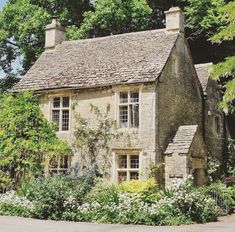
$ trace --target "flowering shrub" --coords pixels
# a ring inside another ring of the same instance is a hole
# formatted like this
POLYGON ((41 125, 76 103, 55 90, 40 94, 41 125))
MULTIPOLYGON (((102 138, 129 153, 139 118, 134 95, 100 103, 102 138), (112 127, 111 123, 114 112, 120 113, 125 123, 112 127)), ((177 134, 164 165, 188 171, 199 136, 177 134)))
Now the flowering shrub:
POLYGON ((17 196, 13 193, 4 194, 0 199, 0 212, 5 211, 6 215, 32 216, 37 218, 46 219, 94 222, 112 223, 133 224, 158 225, 175 225, 197 223, 212 221, 216 220, 219 211, 213 199, 207 194, 208 188, 195 188, 188 182, 175 184, 173 190, 163 191, 158 190, 154 187, 155 194, 158 194, 158 198, 149 200, 149 198, 142 196, 151 196, 153 193, 153 187, 149 188, 149 192, 144 188, 134 188, 140 184, 136 182, 126 183, 120 189, 120 185, 114 185, 107 181, 101 179, 97 180, 95 186, 93 179, 75 180, 60 176, 56 176, 36 181, 31 187, 18 192, 26 195, 28 199, 17 196), (7 207, 11 201, 14 207, 13 210, 7 211, 7 207))
POLYGON ((171 225, 188 224, 196 222, 201 222, 212 221, 216 219, 218 211, 214 201, 210 198, 204 195, 198 190, 189 188, 188 184, 180 185, 170 194, 168 194, 160 199, 153 201, 149 201, 142 197, 142 193, 134 193, 134 191, 128 192, 120 192, 120 186, 117 187, 106 183, 99 182, 88 195, 84 204, 77 207, 75 212, 71 215, 66 214, 67 218, 73 217, 73 220, 79 221, 98 222, 118 223, 129 224, 163 225, 171 225))
POLYGON ((216 205, 214 200, 208 196, 204 194, 195 188, 191 189, 186 189, 188 188, 181 187, 181 188, 174 192, 172 199, 174 202, 176 204, 183 214, 188 215, 192 221, 197 222, 202 222, 213 221, 217 218, 219 210, 216 205))
POLYGON ((90 191, 93 182, 92 178, 83 179, 78 181, 79 180, 75 180, 62 176, 57 176, 49 177, 45 179, 38 180, 33 183, 31 187, 32 191, 28 196, 29 199, 34 202, 35 206, 34 212, 34 217, 42 219, 48 219, 59 220, 63 218, 63 212, 73 212, 79 205, 83 203, 84 198, 87 192, 90 191))
POLYGON ((205 194, 209 196, 211 196, 217 200, 217 203, 220 207, 222 211, 232 211, 235 206, 235 187, 233 186, 226 188, 224 184, 221 182, 216 182, 218 183, 214 183, 207 187, 201 188, 201 191, 205 194))
POLYGON ((34 211, 34 204, 30 201, 25 198, 26 197, 21 197, 15 194, 17 193, 13 191, 11 191, 0 195, 0 215, 4 215, 19 216, 29 217, 31 216, 33 211, 34 211))

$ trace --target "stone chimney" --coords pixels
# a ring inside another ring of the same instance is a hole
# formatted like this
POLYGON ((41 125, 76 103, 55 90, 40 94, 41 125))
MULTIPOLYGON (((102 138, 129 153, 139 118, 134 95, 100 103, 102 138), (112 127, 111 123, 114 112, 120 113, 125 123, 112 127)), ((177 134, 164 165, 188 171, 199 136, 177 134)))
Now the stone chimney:
POLYGON ((166 16, 166 29, 171 32, 177 32, 184 33, 184 15, 182 11, 179 7, 173 7, 166 11, 164 12, 166 16))
POLYGON ((53 49, 59 44, 65 40, 65 28, 57 24, 57 17, 54 16, 51 18, 52 20, 51 24, 47 25, 45 31, 45 49, 53 49))

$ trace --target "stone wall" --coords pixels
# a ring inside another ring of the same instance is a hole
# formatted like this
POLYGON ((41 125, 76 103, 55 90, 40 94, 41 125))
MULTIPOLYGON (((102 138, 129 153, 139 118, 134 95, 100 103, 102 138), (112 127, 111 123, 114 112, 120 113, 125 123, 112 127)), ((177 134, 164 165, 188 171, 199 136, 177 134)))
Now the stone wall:
POLYGON ((170 189, 174 182, 185 180, 189 175, 193 176, 195 184, 199 185, 199 186, 203 185, 207 183, 206 168, 208 153, 204 142, 199 130, 198 130, 194 136, 190 148, 187 153, 182 153, 176 151, 171 154, 165 155, 165 186, 170 189))
POLYGON ((163 154, 166 148, 169 143, 173 138, 179 126, 184 125, 198 125, 200 132, 202 127, 202 102, 200 89, 199 84, 189 51, 182 37, 180 37, 177 42, 172 52, 172 53, 178 57, 179 66, 178 75, 174 75, 172 72, 172 56, 170 57, 162 74, 159 81, 158 86, 159 105, 157 108, 157 115, 159 122, 159 132, 158 130, 159 138, 159 155, 163 154))
MULTIPOLYGON (((140 151, 140 178, 145 178, 148 174, 148 168, 151 162, 155 162, 156 156, 155 150, 156 146, 155 114, 156 98, 156 84, 125 85, 106 88, 87 89, 67 92, 59 91, 42 94, 40 100, 42 111, 49 121, 51 118, 51 102, 53 97, 65 95, 71 97, 71 106, 74 106, 74 111, 71 111, 70 124, 71 126, 69 131, 63 132, 56 132, 61 139, 65 139, 72 144, 74 139, 74 129, 76 125, 76 120, 73 113, 80 113, 81 117, 86 118, 91 125, 95 126, 97 122, 95 114, 91 112, 91 104, 99 108, 100 111, 104 113, 109 105, 110 109, 109 114, 112 119, 118 121, 118 91, 139 90, 140 92, 140 124, 139 128, 132 128, 130 129, 124 128, 116 130, 120 135, 119 139, 110 142, 110 147, 113 151, 110 155, 109 159, 110 163, 110 178, 114 181, 116 180, 112 162, 114 160, 115 150, 128 150, 135 149, 140 151)), ((73 158, 72 163, 74 165, 79 162, 80 154, 76 153, 73 158)), ((101 153, 98 159, 98 164, 101 168, 103 164, 102 155, 101 153)))
MULTIPOLYGON (((164 69, 157 83, 142 84, 134 85, 122 85, 113 87, 88 89, 66 92, 58 91, 45 94, 41 96, 41 103, 42 109, 47 118, 50 119, 51 115, 50 101, 54 96, 63 94, 71 96, 71 105, 75 105, 75 112, 79 112, 83 118, 87 118, 90 123, 95 125, 97 121, 94 114, 91 113, 91 104, 98 107, 101 111, 105 111, 108 105, 110 105, 110 117, 118 122, 118 92, 128 90, 139 89, 140 93, 140 125, 138 129, 119 129, 118 132, 122 133, 119 139, 111 142, 110 146, 113 152, 110 155, 110 176, 113 181, 116 180, 114 168, 115 154, 115 150, 121 150, 135 149, 140 151, 140 178, 147 178, 150 164, 156 164, 160 162, 164 162, 163 152, 175 134, 179 126, 184 125, 199 125, 200 132, 202 127, 201 118, 202 120, 202 102, 199 84, 190 55, 188 48, 185 43, 184 38, 180 36, 164 69), (178 69, 176 74, 172 73, 173 59, 177 58, 178 69)), ((71 129, 67 132, 58 132, 58 136, 63 139, 67 139, 72 145, 74 129, 76 122, 72 112, 70 120, 71 129)), ((79 161, 79 153, 74 155, 73 166, 79 161)), ((157 179, 163 179, 164 174, 162 173, 157 179)), ((98 165, 102 166, 102 160, 100 157, 98 165)), ((180 157, 178 162, 182 162, 180 157)))
POLYGON ((218 84, 214 81, 210 79, 209 78, 206 90, 207 98, 205 101, 205 113, 204 111, 205 119, 205 141, 207 145, 210 156, 214 157, 221 161, 222 159, 224 140, 226 136, 225 137, 224 130, 224 116, 223 112, 219 108, 219 104, 221 100, 221 98, 219 94, 219 88, 218 84), (220 133, 217 133, 216 128, 215 121, 215 117, 219 117, 220 119, 220 133))

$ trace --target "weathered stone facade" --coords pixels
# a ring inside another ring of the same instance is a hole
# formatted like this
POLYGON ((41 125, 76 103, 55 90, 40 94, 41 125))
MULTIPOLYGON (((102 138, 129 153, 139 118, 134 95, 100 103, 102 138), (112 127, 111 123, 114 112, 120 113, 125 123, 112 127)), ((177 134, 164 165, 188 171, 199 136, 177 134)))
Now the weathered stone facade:
MULTIPOLYGON (((154 117, 156 110, 156 84, 142 84, 140 85, 124 85, 105 88, 92 89, 88 90, 86 89, 78 91, 64 91, 60 92, 58 91, 42 94, 40 102, 44 115, 51 121, 51 109, 52 99, 57 96, 70 96, 71 100, 71 105, 75 105, 74 110, 71 111, 70 122, 70 130, 57 132, 58 136, 62 139, 65 139, 72 144, 74 139, 74 129, 77 124, 74 115, 75 113, 79 113, 82 117, 86 119, 95 126, 97 122, 96 115, 91 112, 91 104, 99 108, 100 111, 104 113, 108 105, 110 106, 109 114, 112 119, 118 122, 118 93, 121 91, 138 90, 140 94, 140 124, 139 128, 123 128, 117 129, 118 133, 122 134, 119 139, 110 142, 110 147, 113 152, 110 155, 110 162, 111 166, 115 164, 112 162, 115 158, 115 151, 120 150, 138 150, 140 153, 140 178, 146 178, 148 171, 148 167, 149 163, 156 160, 156 135, 155 126, 156 122, 154 117)), ((72 165, 75 165, 80 160, 79 152, 73 156, 72 165)), ((111 167, 110 176, 115 183, 116 180, 116 174, 111 167)), ((102 151, 98 160, 98 166, 101 167, 103 162, 102 158, 102 151)))
POLYGON ((203 120, 204 136, 205 142, 207 146, 209 154, 209 157, 222 164, 215 174, 214 172, 214 178, 222 173, 227 171, 221 169, 226 169, 226 164, 224 167, 225 160, 228 159, 228 153, 234 154, 234 150, 232 146, 228 147, 228 141, 229 137, 231 137, 227 122, 227 118, 225 112, 219 108, 219 104, 222 99, 221 91, 220 87, 217 82, 211 79, 210 75, 212 63, 208 63, 202 64, 195 65, 196 70, 202 86, 203 88, 203 120))
POLYGON ((180 126, 172 142, 168 146, 165 152, 165 186, 170 188, 176 181, 181 181, 185 179, 191 174, 194 178, 195 184, 202 185, 207 183, 206 175, 205 172, 208 154, 205 144, 197 125, 191 125, 187 126, 180 126))
MULTIPOLYGON (((59 92, 58 90, 42 95, 41 105, 44 113, 50 121, 51 119, 51 110, 50 105, 54 97, 63 95, 71 97, 71 105, 76 104, 75 108, 71 115, 70 123, 71 127, 69 131, 65 132, 58 132, 58 136, 71 142, 71 144, 74 138, 74 126, 76 126, 76 122, 73 116, 74 112, 79 112, 81 116, 95 124, 96 120, 95 115, 90 112, 90 104, 96 106, 104 113, 108 104, 110 106, 110 117, 118 122, 118 93, 124 91, 137 90, 140 94, 140 110, 139 117, 140 119, 139 128, 121 128, 117 131, 123 134, 119 139, 111 142, 112 155, 110 153, 110 175, 113 182, 117 181, 115 163, 115 151, 122 150, 138 150, 140 155, 140 178, 148 178, 150 163, 157 164, 164 161, 164 152, 167 146, 174 136, 180 125, 199 125, 199 130, 201 130, 202 105, 200 89, 194 68, 190 58, 190 54, 182 35, 178 38, 174 48, 157 82, 131 85, 126 84, 103 88, 66 91, 59 92), (178 67, 177 73, 172 73, 172 56, 177 57, 178 67)), ((73 157, 72 164, 79 163, 79 153, 73 157)), ((156 178, 164 180, 164 175, 156 178)), ((99 166, 102 166, 102 159, 100 158, 99 166)))
MULTIPOLYGON (((167 186, 171 185, 173 179, 184 178, 196 169, 195 179, 198 184, 202 184, 206 182, 204 170, 207 158, 207 150, 204 143, 204 137, 206 142, 218 156, 221 152, 220 140, 212 140, 212 122, 210 116, 204 113, 210 111, 223 117, 216 107, 217 98, 213 89, 207 88, 208 100, 204 102, 203 86, 200 82, 196 73, 187 43, 184 37, 183 16, 180 8, 173 8, 166 13, 166 29, 132 33, 101 38, 76 41, 66 41, 57 45, 63 36, 52 30, 60 29, 54 20, 53 26, 48 26, 53 36, 46 41, 55 41, 55 48, 45 51, 23 79, 15 86, 14 91, 33 90, 40 93, 40 105, 45 116, 51 121, 59 122, 59 129, 57 133, 60 138, 68 141, 72 145, 75 139, 74 132, 77 124, 75 114, 78 113, 93 126, 97 126, 97 116, 91 112, 91 105, 95 106, 104 113, 109 105, 109 117, 117 122, 117 131, 120 135, 118 139, 114 139, 109 143, 110 149, 108 156, 108 167, 109 177, 114 183, 122 179, 119 178, 133 179, 138 178, 145 179, 152 175, 158 180, 160 184, 165 182, 167 186), (187 141, 188 150, 183 152, 181 148, 187 145, 182 142, 177 141, 177 136, 181 135, 183 128, 183 136, 187 141), (166 165, 150 175, 150 166, 161 167, 160 163, 166 165), (122 116, 126 120, 126 124, 123 128, 120 123, 121 117, 121 109, 125 109, 122 116), (65 109, 60 109, 64 98, 69 99, 65 109), (121 102, 121 96, 123 92, 127 99, 121 102), (65 130, 61 125, 64 116, 65 130), (138 94, 138 98, 132 97, 132 93, 138 94), (172 146, 178 148, 170 151, 172 146), (218 145, 218 150, 213 149, 218 145), (57 34, 58 40, 54 40, 57 34), (138 121, 134 126, 134 120, 138 121)), ((72 161, 72 166, 81 165, 81 151, 75 149, 72 161)), ((104 166, 102 155, 104 151, 99 151, 97 162, 100 169, 104 166)))

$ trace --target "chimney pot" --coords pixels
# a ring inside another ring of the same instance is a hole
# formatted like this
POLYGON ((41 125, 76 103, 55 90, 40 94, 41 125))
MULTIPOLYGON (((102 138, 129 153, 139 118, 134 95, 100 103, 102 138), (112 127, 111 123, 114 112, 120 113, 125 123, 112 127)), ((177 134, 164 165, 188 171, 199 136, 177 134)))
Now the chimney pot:
POLYGON ((57 16, 52 16, 51 19, 51 24, 56 25, 57 23, 57 16))
POLYGON ((182 11, 179 7, 171 7, 169 10, 164 12, 166 16, 166 29, 171 32, 184 33, 184 15, 182 11))
POLYGON ((65 40, 65 28, 57 24, 57 18, 58 17, 54 16, 52 17, 51 18, 51 24, 47 25, 45 31, 45 49, 53 49, 59 44, 65 40))

